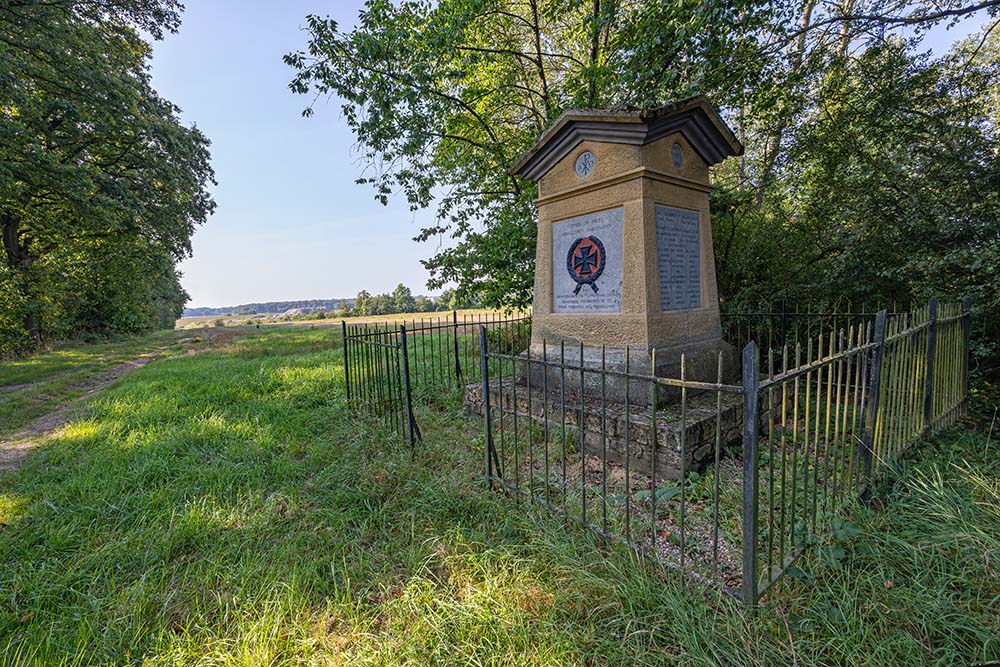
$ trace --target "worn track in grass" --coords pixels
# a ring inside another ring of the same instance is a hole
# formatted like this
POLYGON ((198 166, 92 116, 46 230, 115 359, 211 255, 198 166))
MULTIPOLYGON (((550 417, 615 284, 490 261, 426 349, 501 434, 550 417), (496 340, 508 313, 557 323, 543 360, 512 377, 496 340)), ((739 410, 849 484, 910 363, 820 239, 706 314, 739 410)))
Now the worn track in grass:
MULTIPOLYGON (((49 394, 45 400, 57 399, 64 394, 69 397, 51 410, 35 418, 6 438, 0 438, 0 471, 17 469, 28 454, 73 419, 88 401, 118 381, 179 345, 190 355, 225 345, 241 335, 238 331, 221 329, 217 331, 205 331, 205 338, 183 338, 122 361, 58 391, 58 395, 49 394), (197 341, 198 345, 191 346, 192 341, 197 341)), ((0 394, 8 394, 18 391, 29 391, 70 372, 62 371, 31 382, 0 386, 0 394)))
MULTIPOLYGON (((113 383, 149 363, 167 348, 161 348, 155 351, 121 363, 91 378, 86 382, 72 387, 73 392, 82 390, 82 394, 34 420, 8 440, 0 441, 0 470, 9 470, 16 469, 27 455, 55 431, 70 421, 81 406, 91 398, 105 389, 113 383)), ((6 389, 14 390, 17 386, 6 389)))

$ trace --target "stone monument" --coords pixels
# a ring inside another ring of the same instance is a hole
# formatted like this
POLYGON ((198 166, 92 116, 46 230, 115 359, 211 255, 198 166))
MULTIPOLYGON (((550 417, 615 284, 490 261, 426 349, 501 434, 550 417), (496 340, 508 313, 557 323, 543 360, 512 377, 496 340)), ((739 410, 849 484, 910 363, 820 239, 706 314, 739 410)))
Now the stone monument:
MULTIPOLYGON (((701 95, 661 109, 638 111, 567 110, 509 170, 538 183, 538 227, 532 327, 531 357, 541 358, 543 339, 551 356, 562 342, 567 363, 579 364, 581 342, 585 367, 600 367, 603 350, 608 368, 623 370, 628 349, 630 370, 635 374, 679 378, 682 352, 687 379, 715 382, 719 352, 723 353, 728 377, 736 376, 736 351, 722 339, 709 208, 709 167, 744 149, 707 99, 701 95)), ((623 400, 624 384, 607 383, 609 398, 623 400)), ((635 401, 650 401, 648 388, 636 387, 635 401)), ((532 365, 532 372, 544 372, 540 366, 532 365)))

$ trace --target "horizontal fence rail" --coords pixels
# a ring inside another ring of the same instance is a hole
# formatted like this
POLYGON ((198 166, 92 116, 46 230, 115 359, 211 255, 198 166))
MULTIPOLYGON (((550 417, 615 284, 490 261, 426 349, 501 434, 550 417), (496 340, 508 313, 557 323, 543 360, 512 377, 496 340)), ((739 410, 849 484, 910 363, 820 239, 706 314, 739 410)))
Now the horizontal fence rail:
MULTIPOLYGON (((751 341, 755 342, 762 353, 780 349, 786 345, 794 347, 795 343, 815 339, 821 333, 827 334, 851 328, 860 329, 874 323, 878 310, 871 310, 865 303, 859 307, 845 303, 845 308, 834 310, 826 308, 817 309, 811 304, 791 304, 784 302, 776 304, 765 304, 752 309, 740 308, 724 305, 721 314, 724 339, 741 350, 751 341)), ((907 311, 897 310, 895 306, 887 311, 891 317, 907 311)), ((766 353, 761 360, 762 369, 767 367, 766 353)))

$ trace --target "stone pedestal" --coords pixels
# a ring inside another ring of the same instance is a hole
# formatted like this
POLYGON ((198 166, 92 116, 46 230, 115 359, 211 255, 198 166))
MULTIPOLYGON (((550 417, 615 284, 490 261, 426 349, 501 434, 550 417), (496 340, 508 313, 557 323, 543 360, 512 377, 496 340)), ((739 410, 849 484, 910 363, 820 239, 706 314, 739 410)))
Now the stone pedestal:
MULTIPOLYGON (((722 382, 727 383, 735 382, 739 369, 737 353, 731 345, 720 339, 706 341, 702 344, 650 350, 643 348, 606 348, 582 346, 583 367, 583 394, 597 400, 603 395, 610 401, 625 403, 626 390, 632 404, 649 404, 652 398, 649 382, 627 381, 619 375, 627 371, 630 376, 656 377, 680 379, 682 353, 684 365, 683 377, 688 380, 714 383, 719 381, 719 366, 721 357, 722 382)), ((580 393, 581 381, 580 365, 581 349, 579 345, 550 346, 542 343, 530 346, 531 360, 541 360, 544 356, 551 361, 565 360, 565 365, 578 368, 565 370, 536 363, 524 364, 519 372, 521 378, 530 372, 532 385, 558 388, 562 382, 570 393, 580 393)), ((660 385, 655 395, 660 406, 680 399, 680 387, 660 385)), ((697 394, 696 390, 689 390, 689 395, 697 394)))
MULTIPOLYGON (((723 394, 721 409, 717 411, 715 393, 703 393, 687 401, 685 418, 682 423, 679 406, 658 409, 655 424, 655 448, 653 411, 648 402, 626 408, 623 403, 604 402, 585 395, 582 406, 579 395, 568 394, 565 398, 565 426, 573 442, 578 442, 582 422, 584 448, 589 453, 620 465, 628 461, 631 470, 654 475, 660 479, 679 479, 681 469, 681 433, 684 433, 685 469, 702 472, 715 455, 717 420, 720 434, 719 443, 720 451, 741 438, 742 402, 739 394, 723 394)), ((492 419, 499 423, 502 411, 509 429, 515 409, 521 419, 529 418, 538 425, 544 425, 547 414, 550 442, 557 441, 563 413, 561 393, 552 391, 546 392, 538 385, 513 384, 513 378, 509 377, 502 382, 494 380, 489 390, 492 419)), ((482 384, 473 384, 465 388, 465 409, 470 416, 483 416, 482 384)), ((536 436, 544 430, 539 427, 534 429, 536 436)))
MULTIPOLYGON (((723 381, 733 381, 738 374, 735 351, 722 340, 709 209, 709 168, 726 157, 742 153, 742 147, 705 97, 696 97, 662 109, 634 112, 566 111, 514 165, 510 171, 538 182, 538 227, 532 329, 531 356, 540 359, 544 348, 550 358, 564 345, 567 363, 579 365, 581 358, 586 368, 600 368, 602 347, 607 369, 623 373, 627 364, 633 374, 680 378, 681 354, 685 360, 685 379, 716 383, 720 354, 723 360, 723 381)), ((611 381, 610 397, 623 402, 626 385, 621 378, 611 381)), ((584 373, 582 392, 591 397, 601 378, 584 373)), ((629 400, 650 402, 651 394, 645 386, 639 393, 629 389, 629 400)), ((550 382, 560 371, 532 368, 539 381, 544 374, 550 382)), ((657 399, 670 401, 678 392, 664 389, 657 399)))

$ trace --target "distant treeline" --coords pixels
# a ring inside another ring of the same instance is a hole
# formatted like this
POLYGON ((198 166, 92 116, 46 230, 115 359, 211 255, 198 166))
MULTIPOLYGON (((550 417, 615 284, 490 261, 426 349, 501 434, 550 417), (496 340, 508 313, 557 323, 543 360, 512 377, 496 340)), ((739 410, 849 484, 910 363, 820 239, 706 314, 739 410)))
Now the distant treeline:
POLYGON ((193 317, 239 315, 268 314, 283 313, 292 309, 308 308, 313 310, 336 311, 343 307, 346 303, 348 307, 353 307, 353 299, 335 299, 321 299, 271 302, 243 304, 238 306, 190 308, 186 308, 183 312, 183 317, 193 317))
POLYGON ((339 310, 336 315, 343 317, 403 313, 445 311, 478 306, 478 304, 459 300, 456 291, 451 289, 447 290, 437 297, 413 296, 411 290, 403 284, 399 284, 392 293, 373 295, 364 290, 358 293, 350 307, 339 310))
POLYGON ((414 296, 409 288, 399 283, 392 293, 373 295, 363 289, 355 298, 342 298, 252 303, 235 306, 212 308, 189 308, 184 310, 183 317, 196 317, 250 315, 281 314, 291 310, 304 310, 327 313, 331 316, 346 317, 366 315, 444 311, 475 306, 476 304, 459 301, 456 297, 454 290, 447 290, 438 296, 414 296))

